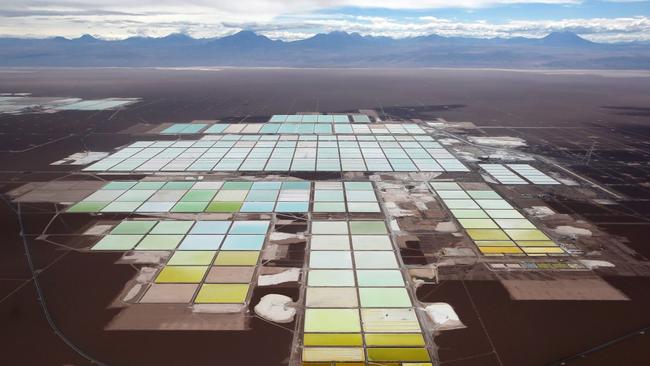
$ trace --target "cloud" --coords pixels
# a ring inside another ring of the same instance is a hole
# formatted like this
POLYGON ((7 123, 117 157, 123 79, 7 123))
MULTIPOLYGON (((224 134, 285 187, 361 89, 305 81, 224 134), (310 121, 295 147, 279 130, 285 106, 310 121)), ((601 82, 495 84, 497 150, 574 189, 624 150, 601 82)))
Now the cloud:
POLYGON ((4 9, 0 8, 0 17, 27 17, 44 16, 49 17, 72 16, 85 16, 108 15, 131 16, 139 16, 146 15, 143 13, 138 13, 108 10, 50 10, 44 9, 32 10, 4 9))
POLYGON ((503 23, 494 23, 483 21, 465 22, 429 16, 406 20, 383 17, 353 16, 340 15, 331 17, 312 17, 308 19, 294 18, 286 22, 270 24, 258 23, 228 23, 227 28, 256 30, 272 38, 290 40, 299 39, 314 34, 314 29, 324 32, 340 30, 359 33, 363 35, 384 36, 399 38, 419 36, 434 34, 450 37, 458 36, 483 38, 542 37, 552 32, 561 31, 569 31, 577 33, 590 40, 602 42, 614 42, 640 40, 650 40, 650 17, 614 18, 565 19, 561 20, 512 21, 503 23))
POLYGON ((73 9, 78 10, 109 10, 122 11, 126 9, 158 9, 164 11, 174 10, 179 13, 200 9, 204 11, 214 11, 218 13, 230 13, 265 14, 275 16, 282 14, 308 12, 326 9, 333 9, 346 7, 361 8, 379 8, 396 10, 419 9, 464 8, 480 8, 499 5, 528 4, 554 4, 558 5, 579 4, 584 0, 402 0, 398 1, 392 0, 247 0, 243 1, 221 0, 141 0, 137 1, 127 0, 113 0, 109 2, 96 0, 3 0, 0 9, 28 11, 73 9))

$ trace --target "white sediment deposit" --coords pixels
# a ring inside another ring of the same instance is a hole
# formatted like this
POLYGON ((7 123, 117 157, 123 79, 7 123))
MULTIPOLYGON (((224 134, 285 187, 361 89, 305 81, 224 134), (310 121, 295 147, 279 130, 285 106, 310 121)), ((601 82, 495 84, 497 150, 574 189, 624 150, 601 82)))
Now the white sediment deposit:
POLYGON ((526 141, 518 137, 504 136, 468 136, 468 140, 476 144, 491 146, 506 147, 515 147, 526 146, 526 141))
POLYGON ((387 210, 389 216, 392 217, 399 217, 414 216, 414 213, 410 210, 400 208, 397 203, 388 201, 385 201, 385 207, 387 210))
POLYGON ((269 294, 262 297, 259 302, 254 308, 255 313, 261 317, 267 320, 278 323, 288 323, 293 321, 296 311, 291 298, 283 295, 275 294, 269 294))
POLYGON ((123 296, 122 300, 125 302, 128 302, 135 299, 135 298, 140 292, 144 285, 145 284, 153 281, 158 268, 150 267, 142 267, 133 281, 134 283, 127 293, 123 296))
POLYGON ((452 306, 447 303, 433 303, 426 306, 425 309, 427 316, 431 319, 434 324, 434 329, 439 331, 442 330, 456 329, 465 327, 454 310, 452 306))
POLYGON ((258 286, 267 286, 274 285, 282 283, 291 282, 296 282, 299 280, 301 272, 299 268, 290 268, 290 269, 283 271, 279 273, 268 275, 262 275, 258 277, 258 286))
POLYGON ((273 232, 268 238, 272 241, 281 241, 289 239, 295 239, 302 240, 306 237, 301 233, 293 234, 294 233, 273 232))
POLYGON ((528 215, 536 217, 544 217, 552 215, 556 214, 555 213, 552 209, 546 206, 531 206, 533 207, 525 208, 524 210, 528 215))
POLYGON ((437 141, 443 145, 451 145, 461 143, 461 141, 457 139, 451 138, 441 138, 437 141))
POLYGON ((589 269, 593 269, 601 267, 606 267, 611 268, 616 266, 612 263, 607 261, 601 260, 595 260, 581 259, 583 260, 579 260, 579 262, 589 269))
POLYGON ((557 176, 557 174, 552 174, 552 177, 561 183, 568 186, 577 186, 580 184, 574 180, 557 176))
POLYGON ((167 258, 172 254, 168 251, 134 251, 132 252, 128 252, 123 255, 118 262, 121 263, 144 264, 161 264, 167 258))
POLYGON ((453 221, 449 221, 447 222, 441 222, 437 224, 435 230, 439 232, 445 232, 449 233, 458 231, 457 227, 456 226, 453 221))
POLYGON ((88 151, 86 152, 75 153, 61 160, 51 163, 51 165, 61 165, 65 164, 72 165, 86 165, 91 163, 103 159, 110 154, 106 152, 96 152, 88 151))
POLYGON ((496 160, 519 161, 534 161, 534 158, 525 154, 511 151, 503 150, 497 150, 485 156, 481 156, 481 158, 486 158, 496 160))
POLYGON ((138 295, 142 288, 142 284, 137 283, 133 286, 122 299, 125 302, 129 302, 132 300, 134 300, 137 295, 138 295))
POLYGON ((561 235, 569 237, 574 238, 578 236, 590 236, 593 234, 590 230, 582 228, 564 225, 563 226, 559 226, 554 229, 555 232, 561 235))

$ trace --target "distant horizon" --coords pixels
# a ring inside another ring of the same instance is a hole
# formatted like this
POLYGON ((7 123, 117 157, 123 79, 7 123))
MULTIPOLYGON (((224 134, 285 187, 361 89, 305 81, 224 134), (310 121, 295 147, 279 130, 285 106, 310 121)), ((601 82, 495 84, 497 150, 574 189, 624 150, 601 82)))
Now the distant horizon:
MULTIPOLYGON (((226 65, 184 66, 84 66, 79 67, 65 66, 0 66, 0 71, 29 72, 33 70, 102 70, 121 69, 173 71, 198 71, 215 72, 227 70, 313 70, 317 71, 322 70, 421 70, 456 71, 497 72, 528 73, 554 75, 587 75, 607 77, 635 78, 639 77, 650 78, 650 70, 644 69, 578 69, 526 68, 466 67, 436 67, 432 66, 400 67, 391 67, 387 66, 379 67, 301 67, 279 66, 230 66, 226 65)), ((24 93, 18 92, 14 93, 0 92, 0 96, 8 96, 24 94, 28 95, 33 93, 24 93)))
POLYGON ((539 38, 514 37, 506 38, 447 37, 436 35, 402 38, 378 37, 336 32, 316 35, 302 40, 273 40, 252 31, 241 31, 229 36, 197 39, 187 35, 171 35, 156 38, 144 37, 121 40, 101 40, 88 35, 73 39, 61 38, 28 39, 0 38, 0 66, 128 66, 178 67, 215 66, 289 67, 363 67, 460 67, 577 69, 650 69, 650 42, 598 43, 587 40, 572 32, 554 32, 539 38))
POLYGON ((148 37, 159 38, 171 34, 185 34, 196 39, 207 39, 227 36, 242 30, 250 30, 274 40, 288 41, 306 39, 316 34, 343 31, 369 36, 383 36, 399 39, 435 34, 444 37, 489 38, 541 38, 546 34, 562 31, 573 32, 592 42, 607 43, 650 41, 650 0, 406 0, 397 2, 389 0, 291 0, 247 0, 236 2, 221 0, 171 0, 161 1, 143 0, 136 3, 125 0, 116 0, 108 3, 96 0, 5 0, 0 5, 0 38, 48 38, 59 36, 70 39, 87 33, 104 40, 119 40, 135 37, 148 37))
POLYGON ((30 37, 8 36, 0 35, 0 39, 48 40, 54 39, 79 40, 91 37, 97 40, 110 42, 113 41, 122 41, 130 39, 163 39, 174 36, 184 36, 196 40, 214 40, 234 36, 241 33, 252 33, 256 35, 265 37, 271 40, 291 43, 306 40, 320 35, 345 34, 350 36, 357 35, 366 38, 387 38, 395 40, 400 40, 427 37, 437 37, 450 39, 459 38, 483 40, 516 39, 520 38, 532 40, 541 40, 552 35, 561 34, 573 35, 581 38, 589 42, 606 44, 619 43, 645 43, 650 41, 630 41, 608 42, 600 42, 592 41, 575 32, 567 31, 554 31, 544 35, 536 37, 514 36, 509 37, 499 36, 490 37, 470 36, 448 36, 432 33, 423 35, 399 37, 385 36, 364 35, 357 32, 335 31, 316 33, 305 38, 288 40, 276 39, 267 36, 262 33, 255 32, 254 30, 243 29, 226 35, 211 37, 195 37, 190 34, 179 32, 170 33, 166 35, 154 36, 132 36, 125 38, 106 38, 88 33, 75 37, 68 37, 57 35, 42 37, 30 37))

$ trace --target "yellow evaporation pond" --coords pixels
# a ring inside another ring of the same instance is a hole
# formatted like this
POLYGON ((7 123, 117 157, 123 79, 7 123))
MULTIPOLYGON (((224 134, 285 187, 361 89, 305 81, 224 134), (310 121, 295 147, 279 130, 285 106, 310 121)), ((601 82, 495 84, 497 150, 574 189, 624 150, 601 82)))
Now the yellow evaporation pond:
POLYGON ((516 246, 514 242, 505 240, 506 241, 475 241, 475 244, 480 247, 514 247, 516 246))
POLYGON ((544 240, 546 241, 551 240, 544 233, 539 230, 535 229, 531 230, 521 229, 523 230, 516 229, 504 230, 513 240, 517 241, 522 240, 522 241, 533 240, 544 240))
POLYGON ((519 241, 515 242, 521 247, 556 247, 557 245, 555 242, 551 241, 519 241))
POLYGON ((517 247, 479 247, 479 250, 484 254, 523 254, 522 250, 517 247))
POLYGON ((360 321, 358 311, 355 309, 306 309, 305 314, 305 323, 304 328, 305 332, 322 332, 326 333, 335 332, 360 332, 360 321))
POLYGON ((366 344, 369 346, 425 346, 425 341, 421 333, 415 333, 413 334, 366 334, 365 337, 366 344))
POLYGON ((467 229, 499 229, 495 222, 490 219, 457 219, 463 227, 467 229))
POLYGON ((523 249, 526 253, 531 254, 562 254, 565 252, 559 247, 524 247, 523 249))
POLYGON ((362 346, 363 344, 362 338, 361 334, 355 333, 346 334, 344 333, 304 333, 304 345, 307 346, 362 346))
POLYGON ((368 361, 429 361, 430 357, 427 350, 424 348, 367 348, 368 356, 368 361))
POLYGON ((213 258, 216 252, 214 251, 176 251, 170 259, 167 264, 170 265, 207 265, 211 264, 213 258))
POLYGON ((223 251, 218 254, 214 264, 218 266, 238 266, 256 265, 259 256, 259 252, 255 251, 231 251, 225 252, 223 251))
POLYGON ((363 321, 364 330, 367 332, 380 333, 392 332, 397 333, 408 333, 421 332, 418 320, 413 309, 361 309, 361 314, 363 321))
POLYGON ((158 275, 155 281, 157 283, 200 283, 208 267, 206 266, 165 266, 158 275))
POLYGON ((303 349, 302 360, 307 362, 320 361, 364 361, 365 357, 363 348, 339 347, 305 347, 303 349))
POLYGON ((249 284, 203 284, 195 300, 195 303, 242 303, 245 301, 249 288, 249 284))
POLYGON ((511 240, 502 230, 498 229, 468 229, 467 232, 470 237, 474 240, 497 240, 495 241, 511 240))

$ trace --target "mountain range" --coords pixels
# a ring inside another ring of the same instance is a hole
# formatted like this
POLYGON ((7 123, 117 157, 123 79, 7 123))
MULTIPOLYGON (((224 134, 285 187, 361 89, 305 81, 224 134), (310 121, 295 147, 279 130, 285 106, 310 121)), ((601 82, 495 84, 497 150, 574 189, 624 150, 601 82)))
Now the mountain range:
POLYGON ((570 32, 554 32, 542 38, 473 38, 432 35, 397 39, 386 37, 364 36, 357 33, 331 32, 296 41, 273 40, 250 31, 241 31, 235 34, 219 38, 196 39, 183 34, 172 34, 162 38, 136 37, 119 40, 104 40, 88 35, 73 39, 59 37, 39 39, 19 38, 0 38, 0 66, 50 66, 153 67, 228 66, 291 67, 487 67, 510 68, 569 68, 592 69, 650 69, 650 44, 641 42, 619 43, 594 43, 570 32))

